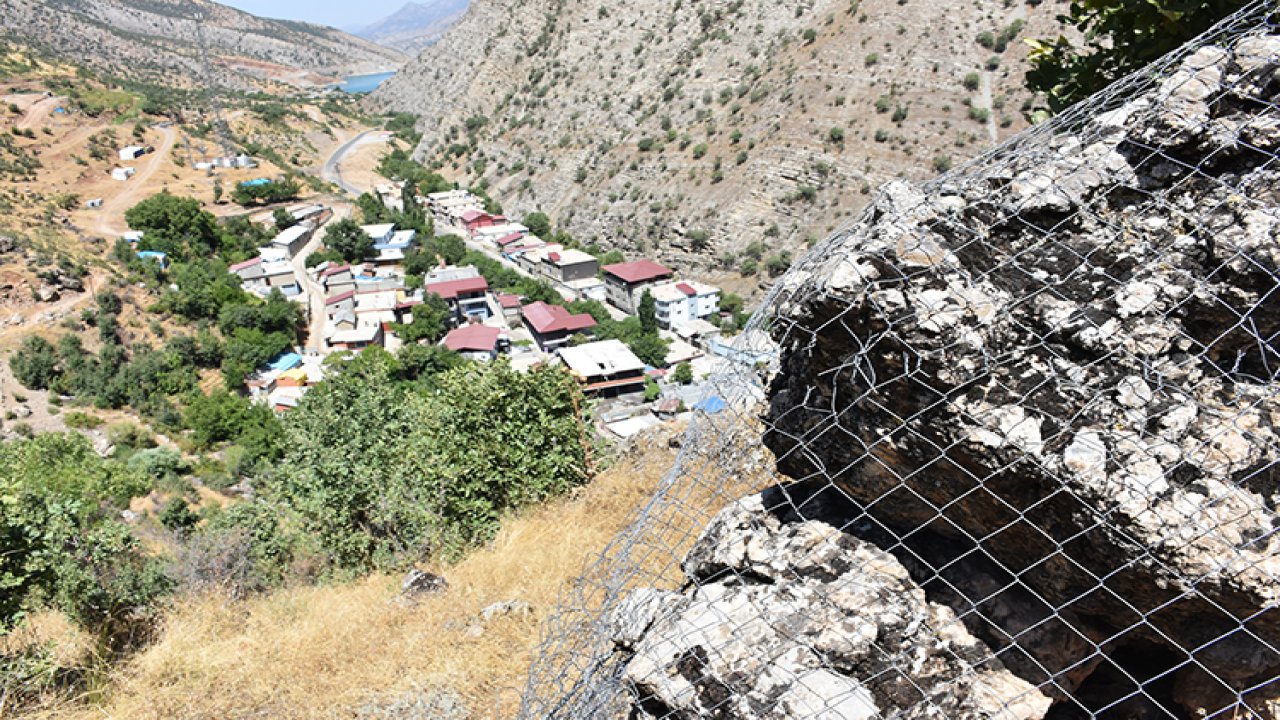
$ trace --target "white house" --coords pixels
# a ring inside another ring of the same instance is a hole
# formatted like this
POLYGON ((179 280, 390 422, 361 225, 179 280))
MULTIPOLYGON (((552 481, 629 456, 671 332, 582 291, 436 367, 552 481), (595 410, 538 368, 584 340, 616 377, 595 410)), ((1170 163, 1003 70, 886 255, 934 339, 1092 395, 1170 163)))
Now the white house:
POLYGON ((676 328, 695 320, 705 320, 718 312, 719 306, 720 290, 713 286, 691 280, 665 283, 651 287, 648 291, 654 298, 656 305, 656 312, 659 325, 666 329, 676 328))
POLYGON ((395 232, 395 224, 379 224, 377 225, 368 225, 362 226, 362 230, 372 239, 375 244, 389 243, 395 232))
POLYGON ((119 159, 125 161, 134 160, 139 158, 146 154, 147 150, 146 148, 141 146, 132 145, 121 149, 118 152, 119 159))
POLYGON ((116 167, 111 172, 111 177, 115 180, 123 182, 128 180, 136 174, 136 169, 132 167, 116 167))

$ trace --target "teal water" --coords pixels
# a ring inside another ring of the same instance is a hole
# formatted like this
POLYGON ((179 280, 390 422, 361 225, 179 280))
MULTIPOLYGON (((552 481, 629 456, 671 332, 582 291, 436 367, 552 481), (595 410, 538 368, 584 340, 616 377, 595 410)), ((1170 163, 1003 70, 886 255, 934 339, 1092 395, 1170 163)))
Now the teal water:
POLYGON ((346 78, 345 82, 339 86, 342 91, 353 94, 371 92, 376 89, 384 82, 396 74, 394 72, 383 72, 374 74, 351 76, 346 78))

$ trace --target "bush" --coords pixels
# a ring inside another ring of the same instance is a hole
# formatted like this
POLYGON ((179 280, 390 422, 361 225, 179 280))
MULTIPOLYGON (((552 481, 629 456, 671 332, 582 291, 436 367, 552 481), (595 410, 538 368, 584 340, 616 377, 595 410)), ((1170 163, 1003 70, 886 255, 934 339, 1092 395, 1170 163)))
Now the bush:
POLYGON ((843 128, 838 126, 834 126, 828 132, 828 138, 832 143, 840 144, 844 142, 845 138, 845 132, 843 128))
POLYGON ((692 367, 689 362, 682 362, 677 365, 673 374, 673 380, 678 383, 684 385, 688 385, 692 383, 694 379, 692 367))
POLYGON ((95 429, 103 425, 105 421, 96 416, 77 411, 67 413, 64 417, 64 422, 68 428, 77 429, 95 429))
POLYGON ((98 635, 109 649, 122 649, 144 637, 150 623, 149 609, 171 586, 157 562, 145 558, 127 526, 115 518, 134 496, 147 490, 145 478, 121 465, 98 457, 85 437, 73 434, 50 434, 0 445, 0 538, 0 577, 4 578, 5 592, 0 593, 0 626, 10 626, 28 611, 45 606, 60 610, 77 623, 98 635))
POLYGON ((585 408, 577 383, 559 368, 543 367, 521 374, 504 362, 464 365, 434 377, 438 392, 422 393, 396 381, 397 363, 388 353, 366 351, 328 382, 309 393, 285 422, 287 453, 270 485, 339 567, 355 570, 398 567, 435 554, 449 555, 492 536, 504 511, 553 496, 586 480, 581 408, 585 408), (527 439, 513 444, 511 437, 527 439))
POLYGON ((969 91, 975 91, 981 86, 981 77, 979 73, 975 72, 970 72, 965 75, 962 82, 964 88, 969 91))

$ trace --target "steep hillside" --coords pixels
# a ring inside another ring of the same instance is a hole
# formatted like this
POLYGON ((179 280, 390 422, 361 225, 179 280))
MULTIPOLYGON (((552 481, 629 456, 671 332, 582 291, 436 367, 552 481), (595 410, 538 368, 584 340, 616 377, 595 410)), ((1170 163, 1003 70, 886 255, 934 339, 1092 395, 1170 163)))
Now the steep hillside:
POLYGON ((484 178, 508 208, 518 212, 540 208, 580 237, 689 264, 715 256, 722 265, 754 240, 792 248, 829 231, 858 209, 872 186, 894 176, 921 177, 977 152, 1025 126, 1021 111, 1029 106, 1021 69, 1026 47, 1014 36, 1056 34, 1056 4, 1001 1, 840 0, 697 2, 675 0, 605 5, 585 0, 479 0, 450 32, 366 101, 371 109, 415 112, 424 118, 420 159, 444 159, 444 170, 465 179, 484 178))
POLYGON ((386 70, 404 61, 402 54, 330 28, 286 21, 264 19, 206 0, 183 1, 173 0, 0 0, 0 37, 5 36, 115 77, 190 86, 204 81, 195 16, 204 14, 204 35, 213 62, 212 83, 245 90, 261 87, 266 80, 301 86, 321 84, 348 73, 386 70))
POLYGON ((395 13, 362 30, 356 34, 361 37, 408 54, 413 55, 437 41, 446 31, 460 20, 469 6, 469 0, 429 0, 425 2, 409 2, 395 13))

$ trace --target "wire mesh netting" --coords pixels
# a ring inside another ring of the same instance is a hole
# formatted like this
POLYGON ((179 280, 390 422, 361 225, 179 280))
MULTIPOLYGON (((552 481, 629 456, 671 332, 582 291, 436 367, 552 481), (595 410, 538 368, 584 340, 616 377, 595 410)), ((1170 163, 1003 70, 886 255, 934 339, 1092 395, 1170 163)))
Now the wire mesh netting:
POLYGON ((1247 7, 1187 47, 1081 106, 925 186, 890 183, 858 220, 817 247, 776 286, 713 385, 728 410, 699 416, 685 438, 679 462, 648 505, 567 595, 531 673, 521 716, 529 718, 1280 718, 1280 513, 1280 397, 1280 165, 1280 33, 1269 2, 1247 7))

